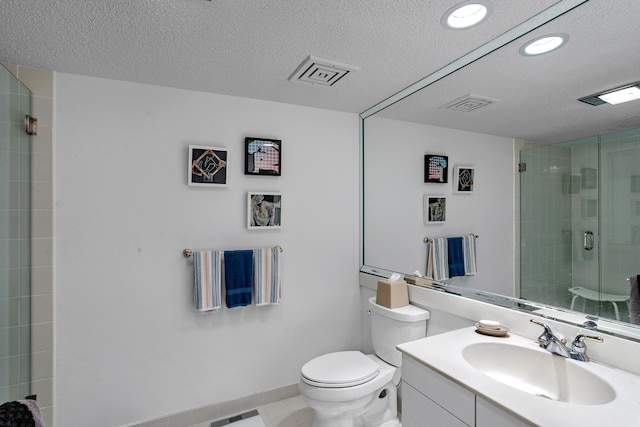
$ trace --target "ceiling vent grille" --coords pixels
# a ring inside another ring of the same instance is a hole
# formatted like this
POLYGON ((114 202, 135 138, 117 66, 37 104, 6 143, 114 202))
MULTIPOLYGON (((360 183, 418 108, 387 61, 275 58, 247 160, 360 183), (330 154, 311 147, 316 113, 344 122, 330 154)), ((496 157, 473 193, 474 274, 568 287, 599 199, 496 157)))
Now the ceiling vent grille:
POLYGON ((360 69, 357 67, 311 56, 308 56, 298 67, 289 78, 290 81, 297 81, 326 86, 333 86, 353 71, 360 69))
POLYGON ((499 102, 498 100, 482 96, 472 94, 468 94, 452 101, 440 107, 456 111, 464 112, 468 112, 484 107, 493 103, 499 102))

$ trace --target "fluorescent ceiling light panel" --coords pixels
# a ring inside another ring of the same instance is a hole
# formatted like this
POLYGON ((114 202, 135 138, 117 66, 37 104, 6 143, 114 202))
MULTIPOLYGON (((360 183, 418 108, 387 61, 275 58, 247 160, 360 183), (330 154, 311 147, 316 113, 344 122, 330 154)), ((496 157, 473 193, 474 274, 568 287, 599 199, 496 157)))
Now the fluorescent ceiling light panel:
POLYGON ((608 103, 614 105, 622 103, 640 99, 640 89, 636 86, 631 86, 603 94, 597 96, 599 98, 608 103))
POLYGON ((588 104, 594 106, 609 104, 613 105, 640 99, 640 81, 631 83, 603 91, 577 99, 580 101, 588 104))
POLYGON ((441 23, 445 28, 456 29, 465 29, 476 25, 485 20, 490 15, 493 10, 493 4, 487 0, 470 0, 461 3, 453 7, 446 12, 441 19, 441 23))

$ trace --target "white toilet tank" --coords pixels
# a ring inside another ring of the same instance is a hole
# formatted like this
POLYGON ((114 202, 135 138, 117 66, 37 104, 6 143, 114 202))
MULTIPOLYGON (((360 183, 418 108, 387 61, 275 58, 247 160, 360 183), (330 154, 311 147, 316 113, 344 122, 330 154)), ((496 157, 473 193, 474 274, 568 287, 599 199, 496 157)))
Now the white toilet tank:
POLYGON ((399 344, 425 337, 427 328, 427 321, 431 315, 428 311, 412 305, 391 309, 376 304, 376 298, 372 296, 369 300, 370 321, 372 344, 376 355, 387 363, 397 367, 401 366, 401 353, 395 348, 399 344))

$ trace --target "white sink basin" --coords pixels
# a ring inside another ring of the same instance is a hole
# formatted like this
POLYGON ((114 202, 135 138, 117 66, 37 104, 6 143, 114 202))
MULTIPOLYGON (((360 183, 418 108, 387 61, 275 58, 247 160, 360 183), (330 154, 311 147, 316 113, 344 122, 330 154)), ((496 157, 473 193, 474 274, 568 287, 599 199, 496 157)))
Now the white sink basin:
POLYGON ((483 342, 469 345, 464 348, 462 354, 465 361, 484 374, 502 383, 530 394, 561 402, 582 405, 598 405, 610 402, 616 397, 614 389, 605 381, 588 370, 587 362, 579 362, 554 355, 538 347, 526 347, 494 342, 483 342))

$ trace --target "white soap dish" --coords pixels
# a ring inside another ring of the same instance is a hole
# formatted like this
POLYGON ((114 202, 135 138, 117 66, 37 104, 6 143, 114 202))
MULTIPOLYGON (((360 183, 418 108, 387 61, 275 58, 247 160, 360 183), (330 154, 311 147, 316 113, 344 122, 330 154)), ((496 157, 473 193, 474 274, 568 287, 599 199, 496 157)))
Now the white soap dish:
POLYGON ((491 336, 502 337, 507 336, 509 332, 509 328, 500 325, 496 326, 485 327, 483 323, 479 322, 475 324, 476 328, 476 332, 482 334, 491 336))

